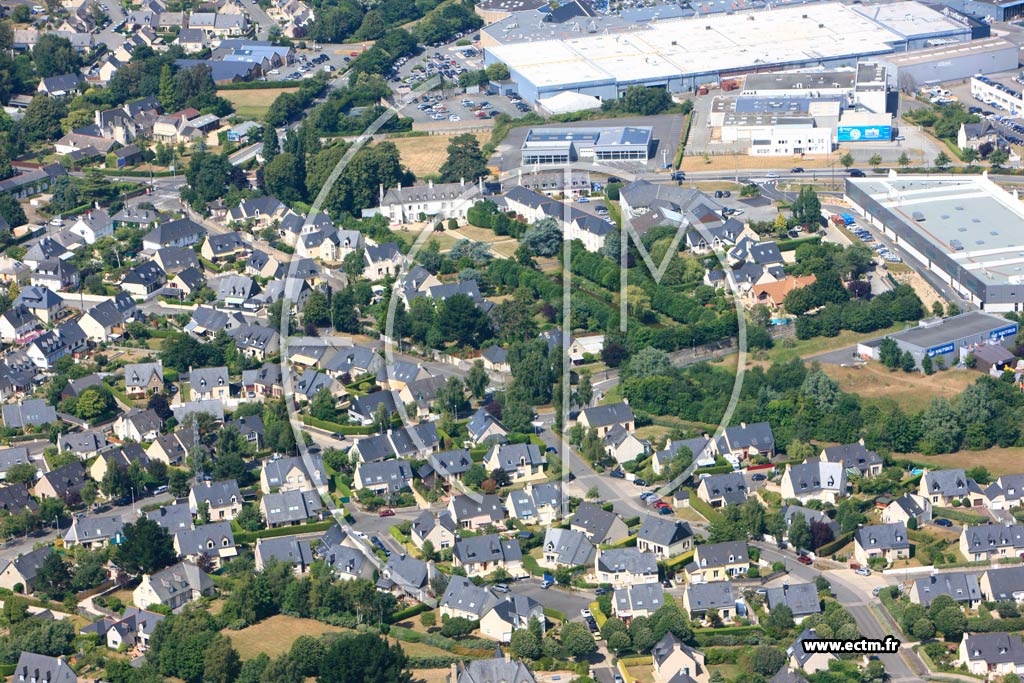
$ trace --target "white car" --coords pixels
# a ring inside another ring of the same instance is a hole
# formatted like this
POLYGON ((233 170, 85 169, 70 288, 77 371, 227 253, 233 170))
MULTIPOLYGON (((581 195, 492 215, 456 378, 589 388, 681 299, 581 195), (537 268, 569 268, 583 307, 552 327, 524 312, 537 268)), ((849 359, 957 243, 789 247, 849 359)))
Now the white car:
POLYGON ((448 117, 449 122, 456 122, 461 121, 461 117, 455 114, 453 114, 448 117))
POLYGON ((280 74, 280 70, 278 69, 274 69, 267 72, 271 75, 278 75, 280 74))
POLYGON ((581 615, 585 618, 593 617, 591 612, 588 608, 582 608, 581 611, 581 615))
POLYGON ((856 574, 862 576, 870 576, 872 572, 869 568, 865 567, 860 567, 854 571, 856 574))
POLYGON ((765 175, 769 179, 774 179, 779 178, 778 173, 772 172, 770 172, 765 175))

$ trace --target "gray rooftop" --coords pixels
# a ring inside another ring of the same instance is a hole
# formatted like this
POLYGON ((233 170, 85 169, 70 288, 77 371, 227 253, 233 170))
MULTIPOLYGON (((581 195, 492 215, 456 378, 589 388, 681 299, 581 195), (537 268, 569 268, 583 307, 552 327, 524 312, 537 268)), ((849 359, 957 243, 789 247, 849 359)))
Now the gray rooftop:
POLYGON ((770 611, 782 605, 788 606, 791 610, 794 617, 799 617, 819 613, 821 609, 816 585, 812 583, 800 583, 796 584, 786 584, 781 587, 767 589, 766 601, 770 611))

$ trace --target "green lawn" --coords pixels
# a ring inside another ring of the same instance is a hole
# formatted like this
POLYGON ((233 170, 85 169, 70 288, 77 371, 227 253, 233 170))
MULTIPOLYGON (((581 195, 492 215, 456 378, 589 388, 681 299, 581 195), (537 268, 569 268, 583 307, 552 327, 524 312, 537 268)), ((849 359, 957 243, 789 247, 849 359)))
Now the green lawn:
POLYGON ((886 328, 880 329, 870 333, 858 333, 846 330, 834 337, 816 337, 805 340, 796 340, 795 346, 788 348, 779 343, 767 353, 771 363, 785 362, 795 357, 804 358, 852 346, 859 342, 880 337, 886 334, 897 332, 907 327, 908 323, 901 322, 886 328))

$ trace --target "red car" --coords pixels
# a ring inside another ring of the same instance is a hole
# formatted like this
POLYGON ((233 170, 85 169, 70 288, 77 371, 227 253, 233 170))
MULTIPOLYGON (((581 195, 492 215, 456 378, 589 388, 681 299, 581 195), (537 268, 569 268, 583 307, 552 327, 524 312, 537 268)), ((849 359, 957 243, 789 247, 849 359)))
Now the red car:
POLYGON ((355 57, 359 56, 359 53, 354 51, 352 52, 350 52, 350 57, 355 57))
POLYGON ((813 560, 809 557, 805 555, 799 555, 797 558, 798 562, 805 565, 813 565, 813 560))
POLYGON ((379 513, 379 517, 388 517, 395 516, 395 513, 393 509, 382 509, 379 513))

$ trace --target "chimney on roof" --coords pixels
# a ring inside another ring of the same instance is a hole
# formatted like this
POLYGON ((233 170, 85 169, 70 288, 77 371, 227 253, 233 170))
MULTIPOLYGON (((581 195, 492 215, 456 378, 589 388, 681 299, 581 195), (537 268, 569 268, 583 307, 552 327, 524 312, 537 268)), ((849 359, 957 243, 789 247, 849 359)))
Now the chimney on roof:
POLYGON ((429 189, 433 189, 433 180, 431 179, 432 180, 428 180, 428 187, 429 189))
POLYGON ((460 186, 461 188, 465 188, 465 179, 466 178, 462 177, 460 179, 460 186))

